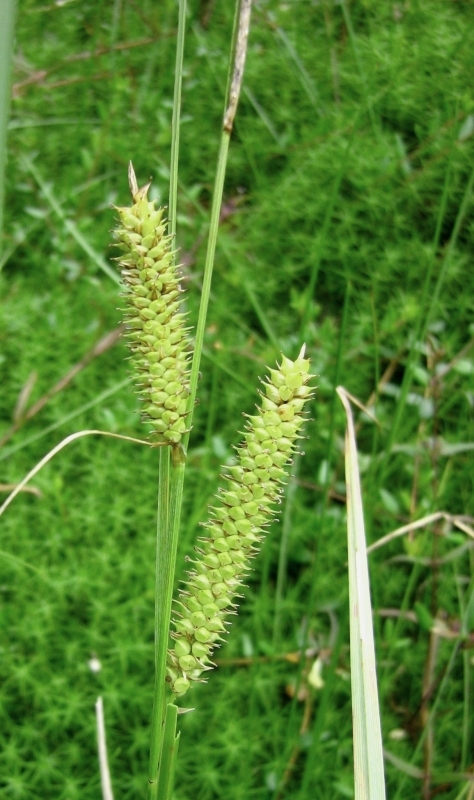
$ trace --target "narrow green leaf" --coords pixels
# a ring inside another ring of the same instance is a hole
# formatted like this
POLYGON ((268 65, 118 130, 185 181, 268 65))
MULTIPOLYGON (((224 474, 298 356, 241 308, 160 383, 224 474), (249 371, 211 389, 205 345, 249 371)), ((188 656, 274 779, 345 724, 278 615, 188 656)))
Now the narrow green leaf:
POLYGON ((345 459, 347 498, 347 521, 349 577, 351 672, 353 717, 355 793, 355 800, 385 800, 385 787, 382 740, 378 694, 369 577, 363 510, 354 423, 349 399, 343 387, 338 387, 337 392, 345 409, 347 420, 345 443, 345 459))

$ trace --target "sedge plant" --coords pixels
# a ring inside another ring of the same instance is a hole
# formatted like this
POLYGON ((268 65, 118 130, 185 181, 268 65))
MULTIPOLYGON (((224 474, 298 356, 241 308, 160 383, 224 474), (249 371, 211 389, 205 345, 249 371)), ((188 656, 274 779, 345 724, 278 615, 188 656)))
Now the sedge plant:
MULTIPOLYGON (((133 203, 131 207, 118 208, 119 222, 115 234, 121 253, 119 261, 125 292, 127 333, 133 369, 143 405, 143 419, 151 424, 155 442, 161 446, 157 551, 156 670, 155 706, 153 715, 149 783, 149 798, 170 797, 178 739, 175 734, 177 711, 174 700, 180 697, 213 666, 211 656, 226 630, 229 614, 235 613, 237 599, 249 565, 282 492, 283 480, 303 424, 305 404, 311 397, 309 365, 304 345, 296 361, 283 356, 281 364, 270 372, 257 414, 249 417, 237 464, 228 469, 226 486, 205 527, 208 535, 201 538, 196 549, 197 557, 185 588, 179 594, 173 620, 173 649, 168 647, 170 632, 170 592, 163 592, 162 572, 166 562, 168 587, 173 585, 176 535, 179 521, 181 493, 178 486, 185 460, 184 437, 189 431, 189 351, 191 346, 180 305, 179 277, 172 245, 173 236, 167 232, 162 213, 148 197, 149 183, 139 190, 133 168, 130 164, 129 181, 133 203), (171 702, 163 708, 165 682, 171 690, 171 702), (166 649, 166 664, 162 663, 163 643, 166 649)), ((242 63, 237 48, 237 68, 240 74, 242 63)), ((223 126, 229 125, 227 110, 223 126)))
MULTIPOLYGON (((236 2, 232 52, 212 208, 201 304, 194 347, 185 323, 175 248, 181 81, 184 46, 185 0, 181 0, 178 30, 172 138, 169 223, 164 220, 164 210, 148 199, 149 182, 140 189, 131 162, 128 173, 133 206, 117 208, 119 219, 114 235, 121 253, 118 259, 124 289, 125 317, 133 374, 143 404, 142 417, 151 425, 153 443, 160 445, 155 610, 155 688, 148 782, 148 800, 167 800, 171 797, 179 737, 176 733, 178 710, 176 700, 185 696, 194 683, 202 682, 213 665, 213 653, 227 631, 230 616, 236 612, 241 587, 281 495, 287 472, 303 425, 306 405, 311 396, 309 360, 305 358, 305 344, 294 362, 282 354, 281 363, 269 372, 256 414, 248 416, 244 440, 238 449, 238 461, 226 469, 225 482, 204 526, 205 535, 199 538, 186 582, 172 602, 186 453, 194 406, 213 267, 228 150, 243 76, 252 0, 236 2)), ((341 394, 349 418, 346 445, 348 500, 348 531, 351 610, 351 644, 353 683, 355 784, 357 799, 385 800, 384 775, 366 549, 352 422, 346 396, 341 394)))
MULTIPOLYGON (((303 428, 307 405, 312 398, 310 364, 303 347, 293 360, 284 355, 276 369, 270 368, 256 413, 248 416, 243 440, 235 464, 227 468, 222 489, 199 538, 188 579, 172 603, 185 464, 197 387, 229 145, 242 82, 250 17, 251 0, 237 0, 232 52, 212 206, 201 305, 194 342, 186 323, 175 247, 180 106, 186 3, 180 0, 173 122, 169 217, 148 198, 149 183, 140 188, 131 163, 128 171, 132 205, 117 207, 118 221, 115 233, 125 306, 126 337, 131 351, 132 375, 143 405, 143 420, 151 427, 151 443, 158 448, 159 472, 156 579, 155 654, 155 687, 148 780, 148 800, 170 800, 173 788, 173 777, 179 739, 176 730, 180 699, 213 668, 213 652, 224 638, 252 560, 280 500, 288 469, 303 428)), ((374 738, 372 725, 379 726, 373 642, 368 636, 368 650, 361 655, 356 648, 361 632, 353 628, 354 665, 358 661, 359 684, 354 683, 354 705, 362 698, 362 716, 355 714, 356 797, 384 800, 381 740, 379 727, 374 738), (370 669, 362 667, 368 653, 370 669)), ((110 777, 104 763, 105 735, 100 726, 104 797, 111 797, 110 777)), ((366 602, 362 610, 367 630, 371 628, 366 568, 360 592, 366 602)), ((353 512, 350 527, 350 546, 361 527, 361 515, 353 512)), ((357 560, 350 559, 352 579, 357 579, 357 560)), ((363 537, 354 547, 362 552, 365 547, 363 537)), ((360 624, 360 615, 354 615, 354 625, 360 624)))
POLYGON ((171 606, 187 444, 195 401, 229 144, 242 82, 250 20, 251 0, 237 1, 233 35, 232 53, 212 207, 202 297, 191 370, 189 370, 191 344, 181 308, 179 280, 173 241, 176 230, 176 204, 180 95, 184 44, 185 0, 180 5, 175 84, 170 192, 170 221, 167 229, 162 213, 148 197, 149 183, 139 189, 132 164, 128 174, 133 206, 118 209, 119 221, 115 236, 121 252, 119 263, 125 291, 127 332, 133 368, 142 401, 144 417, 151 425, 156 443, 160 445, 156 571, 155 638, 155 688, 148 782, 150 800, 169 798, 172 791, 174 766, 179 738, 176 734, 177 707, 173 701, 184 694, 212 666, 211 655, 226 629, 227 616, 232 612, 250 560, 281 492, 281 483, 302 425, 304 404, 310 397, 308 360, 304 358, 304 346, 294 362, 284 356, 278 370, 272 370, 257 415, 249 418, 245 440, 240 450, 238 466, 231 469, 222 498, 206 527, 209 534, 201 543, 186 589, 180 593, 173 623, 174 649, 169 648, 171 606), (167 702, 165 684, 171 688, 171 702, 167 702))

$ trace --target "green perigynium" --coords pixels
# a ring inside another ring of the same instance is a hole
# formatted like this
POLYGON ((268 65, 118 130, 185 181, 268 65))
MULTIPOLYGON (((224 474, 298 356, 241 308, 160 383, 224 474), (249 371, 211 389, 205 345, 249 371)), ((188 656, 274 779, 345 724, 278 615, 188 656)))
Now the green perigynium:
POLYGON ((156 208, 155 201, 148 201, 147 195, 149 184, 138 190, 133 168, 130 163, 129 178, 133 201, 132 207, 117 208, 120 222, 113 233, 123 253, 118 260, 125 289, 123 296, 126 302, 125 320, 128 328, 126 335, 132 355, 131 362, 140 396, 144 403, 142 411, 143 419, 151 424, 158 441, 174 444, 179 443, 186 429, 187 400, 189 395, 189 344, 184 323, 185 315, 180 312, 180 277, 175 262, 175 254, 172 248, 172 236, 166 234, 166 222, 163 218, 163 209, 156 208))
POLYGON ((283 356, 279 369, 271 370, 257 415, 247 417, 245 440, 238 449, 238 464, 227 468, 226 487, 219 496, 218 506, 210 508, 212 518, 205 524, 207 535, 196 549, 197 557, 184 590, 180 593, 173 622, 175 630, 172 634, 174 648, 168 652, 167 678, 175 695, 183 695, 194 681, 202 680, 202 673, 210 668, 212 651, 226 630, 225 619, 235 608, 235 600, 249 567, 250 560, 256 553, 264 529, 275 512, 273 505, 278 502, 282 492, 286 466, 290 463, 304 418, 303 407, 311 397, 309 360, 304 358, 304 347, 295 362, 283 356))

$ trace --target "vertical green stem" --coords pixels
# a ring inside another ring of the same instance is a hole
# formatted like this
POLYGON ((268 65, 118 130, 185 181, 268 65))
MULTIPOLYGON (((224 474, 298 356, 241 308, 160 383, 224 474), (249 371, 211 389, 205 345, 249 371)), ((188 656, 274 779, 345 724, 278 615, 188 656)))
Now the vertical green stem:
POLYGON ((0 5, 0 130, 0 254, 3 249, 3 216, 5 185, 6 148, 8 123, 9 119, 11 90, 11 66, 13 50, 14 30, 14 25, 16 13, 16 0, 1 0, 0 5))
POLYGON ((179 734, 176 736, 177 715, 178 711, 177 706, 173 704, 167 704, 164 727, 162 749, 158 787, 158 796, 159 800, 170 800, 173 788, 174 772, 179 741, 179 734))
MULTIPOLYGON (((180 445, 173 447, 171 462, 169 448, 162 448, 160 463, 157 550, 156 611, 155 619, 156 677, 150 756, 148 800, 166 800, 172 789, 172 776, 176 754, 176 746, 170 756, 170 748, 165 745, 171 741, 171 735, 165 724, 166 666, 174 578, 182 499, 188 433, 184 440, 184 448, 180 445), (161 796, 162 791, 169 793, 161 796)), ((237 0, 233 40, 234 57, 231 61, 225 111, 212 206, 210 228, 206 258, 204 280, 190 382, 189 421, 190 427, 195 401, 212 275, 229 144, 242 81, 250 17, 251 0, 237 0)), ((179 22, 173 117, 173 141, 171 154, 169 228, 171 234, 176 232, 176 203, 179 135, 179 111, 181 95, 182 63, 184 44, 185 0, 181 0, 179 22)), ((168 705, 166 713, 171 714, 172 705, 168 705)))
POLYGON ((157 541, 155 610, 155 693, 152 723, 149 776, 149 800, 167 800, 157 792, 163 781, 167 786, 173 778, 166 774, 171 762, 165 755, 163 750, 166 731, 165 719, 166 687, 166 666, 178 539, 185 463, 184 450, 179 446, 175 446, 170 453, 171 447, 160 448, 160 468, 157 541))
POLYGON ((169 209, 169 233, 176 236, 177 201, 178 171, 180 128, 180 122, 181 100, 183 65, 186 11, 186 0, 180 0, 179 7, 175 76, 172 122, 172 134, 170 168, 169 209))
MULTIPOLYGON (((206 323, 212 277, 219 222, 227 160, 230 138, 230 134, 225 129, 222 133, 218 159, 211 213, 210 225, 205 264, 203 284, 198 321, 190 381, 190 396, 188 404, 189 414, 188 419, 190 428, 196 399, 198 378, 206 323)), ((189 437, 189 432, 185 438, 185 446, 187 450, 189 437)))
MULTIPOLYGON (((174 758, 169 759, 170 747, 164 749, 165 740, 169 743, 169 728, 171 716, 167 712, 165 720, 166 686, 166 666, 179 526, 179 512, 182 496, 182 480, 180 468, 175 467, 175 457, 171 466, 171 448, 160 448, 158 503, 158 515, 156 561, 155 617, 155 688, 152 723, 148 783, 148 799, 154 800, 163 794, 162 788, 166 783, 168 794, 172 789, 172 775, 169 771, 174 763, 174 758)), ((169 232, 176 235, 178 165, 181 99, 186 11, 186 0, 180 0, 179 7, 172 128, 172 142, 170 163, 169 218, 169 232)), ((176 727, 176 715, 174 715, 174 731, 176 727)))
POLYGON ((166 685, 165 680, 166 658, 168 643, 169 622, 171 614, 174 569, 171 573, 173 558, 173 544, 169 525, 170 509, 169 491, 170 475, 170 447, 162 447, 159 451, 159 474, 156 563, 155 610, 155 685, 148 780, 148 800, 156 800, 158 785, 158 769, 160 756, 165 704, 166 685))
MULTIPOLYGON (((188 404, 190 428, 196 398, 197 388, 212 277, 218 231, 229 145, 243 78, 250 21, 251 4, 252 0, 236 0, 231 56, 227 85, 225 107, 212 204, 201 300, 190 381, 190 396, 188 404)), ((185 448, 188 448, 189 432, 185 439, 185 448)))

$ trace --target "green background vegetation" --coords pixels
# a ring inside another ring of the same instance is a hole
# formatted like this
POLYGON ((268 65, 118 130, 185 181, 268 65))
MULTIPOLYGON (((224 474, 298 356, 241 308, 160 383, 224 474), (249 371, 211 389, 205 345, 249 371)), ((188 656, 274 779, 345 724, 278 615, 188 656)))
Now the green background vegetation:
MULTIPOLYGON (((283 524, 274 525, 249 580, 245 601, 219 657, 247 661, 223 665, 188 697, 196 711, 180 718, 182 731, 175 800, 271 798, 336 798, 353 796, 343 452, 344 417, 333 390, 340 382, 364 404, 371 397, 380 427, 357 411, 368 541, 436 510, 473 516, 474 303, 472 188, 474 164, 474 32, 472 3, 441 0, 410 2, 262 0, 254 7, 245 81, 231 146, 199 396, 191 442, 178 563, 181 577, 223 464, 231 459, 244 412, 252 411, 259 377, 282 351, 294 358, 303 338, 319 378, 302 459, 297 459, 283 524), (323 661, 323 689, 308 687, 307 672, 319 651, 323 661), (274 657, 311 647, 311 655, 297 662, 274 657)), ((117 286, 70 232, 75 230, 107 264, 114 204, 128 204, 126 165, 131 157, 140 181, 153 175, 153 190, 166 204, 177 9, 171 0, 70 0, 61 6, 41 0, 20 0, 17 25, 5 208, 6 249, 1 280, 1 435, 9 430, 19 395, 34 371, 36 378, 27 406, 38 400, 119 322, 117 286)), ((93 702, 103 693, 116 800, 144 797, 152 696, 154 556, 157 452, 116 440, 89 437, 73 443, 33 480, 41 495, 21 494, 2 519, 0 571, 1 617, 0 792, 3 798, 91 799, 100 797, 93 702), (87 662, 98 657, 103 669, 95 674, 87 662)), ((465 535, 440 522, 410 540, 398 540, 370 557, 382 710, 389 798, 457 797, 473 761, 472 612, 460 620, 470 591, 473 552, 465 535), (421 772, 428 764, 432 783, 406 774, 408 761, 421 772), (438 697, 430 737, 425 718, 438 697), (441 636, 429 634, 435 616, 441 636)), ((177 242, 184 267, 190 322, 196 323, 233 11, 224 0, 191 0, 186 40, 177 242)), ((96 358, 0 449, 2 483, 16 483, 61 437, 87 427, 134 436, 143 435, 136 398, 126 385, 126 349, 121 342, 96 358)))

